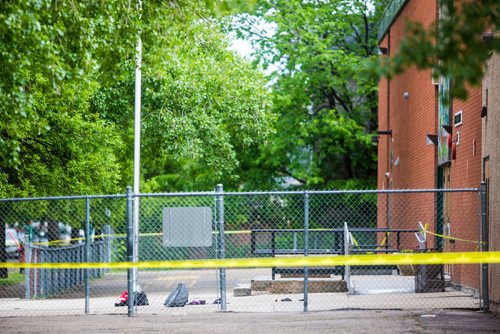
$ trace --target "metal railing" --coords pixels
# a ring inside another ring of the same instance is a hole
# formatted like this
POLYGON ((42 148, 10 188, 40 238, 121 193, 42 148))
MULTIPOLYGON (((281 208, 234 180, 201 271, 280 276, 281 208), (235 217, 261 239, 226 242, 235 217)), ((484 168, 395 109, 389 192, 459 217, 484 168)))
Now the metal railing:
MULTIPOLYGON (((31 298, 48 298, 54 296, 59 296, 69 293, 74 288, 86 283, 85 278, 87 272, 89 279, 98 278, 102 277, 107 270, 102 268, 98 269, 27 269, 25 272, 25 298, 29 300, 31 298)), ((33 263, 65 263, 102 262, 110 262, 109 255, 111 250, 109 249, 110 243, 106 240, 101 240, 90 243, 90 253, 87 260, 85 243, 78 244, 70 246, 54 247, 28 246, 26 250, 28 254, 28 262, 33 263)))
POLYGON ((387 6, 378 24, 378 34, 377 32, 378 41, 380 42, 393 22, 399 14, 402 9, 406 4, 409 0, 392 0, 387 6))

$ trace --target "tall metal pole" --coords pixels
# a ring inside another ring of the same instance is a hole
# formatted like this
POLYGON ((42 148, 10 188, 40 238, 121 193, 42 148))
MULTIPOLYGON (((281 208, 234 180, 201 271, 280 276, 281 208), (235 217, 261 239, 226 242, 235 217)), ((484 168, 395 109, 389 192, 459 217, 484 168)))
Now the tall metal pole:
MULTIPOLYGON (((488 241, 489 243, 489 228, 487 218, 486 205, 487 207, 486 196, 486 183, 482 181, 480 186, 481 208, 481 227, 482 233, 481 242, 482 240, 481 249, 482 252, 487 252, 489 249, 488 241)), ((488 263, 481 263, 482 275, 482 298, 483 302, 482 307, 483 311, 485 312, 489 310, 489 296, 488 267, 488 263)))
MULTIPOLYGON (((304 256, 308 256, 309 244, 309 195, 308 191, 305 191, 304 200, 304 256)), ((308 269, 307 265, 304 269, 304 298, 303 304, 304 312, 308 312, 308 289, 309 291, 308 282, 308 269)))
MULTIPOLYGON (((128 263, 133 261, 133 242, 134 238, 133 209, 133 195, 131 187, 127 187, 126 202, 127 233, 127 259, 128 263)), ((127 270, 127 280, 128 302, 128 316, 135 316, 136 314, 134 283, 134 272, 135 268, 131 268, 127 270)))
MULTIPOLYGON (((85 227, 85 261, 87 264, 90 260, 90 247, 91 243, 90 224, 90 200, 88 196, 85 201, 86 212, 85 227)), ((84 274, 85 296, 85 314, 89 314, 90 296, 89 268, 86 268, 84 274)))
MULTIPOLYGON (((140 198, 137 196, 140 192, 140 149, 141 137, 140 139, 141 131, 141 83, 142 75, 141 71, 142 61, 142 41, 140 35, 137 42, 136 53, 135 84, 134 120, 134 181, 133 190, 135 197, 134 196, 133 223, 134 230, 133 251, 133 255, 132 262, 138 262, 139 214, 139 204, 140 198)), ((129 295, 134 295, 137 289, 137 268, 133 268, 132 278, 133 284, 133 289, 128 291, 129 295)), ((138 0, 138 5, 139 17, 141 16, 142 6, 142 1, 138 0)))

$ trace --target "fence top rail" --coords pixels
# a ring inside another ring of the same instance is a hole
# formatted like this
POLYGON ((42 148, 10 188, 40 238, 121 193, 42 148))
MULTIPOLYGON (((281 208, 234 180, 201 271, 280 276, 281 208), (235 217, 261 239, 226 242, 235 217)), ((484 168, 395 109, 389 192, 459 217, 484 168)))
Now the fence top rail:
MULTIPOLYGON (((196 196, 200 197, 207 196, 259 196, 282 195, 307 195, 352 194, 384 194, 407 193, 469 193, 474 192, 479 193, 480 188, 456 188, 454 189, 382 189, 360 190, 311 190, 289 191, 261 191, 239 192, 219 192, 215 191, 199 192, 158 193, 146 193, 132 194, 132 197, 138 197, 142 198, 153 197, 191 197, 196 196)), ((115 194, 113 195, 89 195, 67 196, 57 196, 18 198, 0 198, 0 203, 5 202, 42 201, 65 200, 79 200, 94 199, 117 198, 126 198, 127 194, 115 194)))
POLYGON ((190 192, 168 193, 148 193, 134 194, 133 197, 174 197, 197 196, 254 196, 277 195, 302 195, 306 194, 313 195, 344 194, 375 194, 398 193, 429 193, 472 192, 479 192, 480 188, 451 188, 449 189, 381 189, 359 190, 311 190, 289 191, 260 191, 238 192, 218 192, 214 191, 208 192, 190 192))
POLYGON ((226 195, 227 193, 212 191, 209 191, 205 192, 186 192, 164 193, 146 193, 134 194, 131 196, 136 197, 189 197, 198 197, 211 196, 222 195, 226 195))
POLYGON ((427 193, 460 192, 479 192, 479 188, 459 188, 455 189, 383 189, 361 190, 313 190, 291 191, 274 191, 252 192, 227 192, 221 193, 227 196, 237 196, 260 195, 302 195, 306 194, 313 195, 344 194, 369 194, 402 193, 427 193))

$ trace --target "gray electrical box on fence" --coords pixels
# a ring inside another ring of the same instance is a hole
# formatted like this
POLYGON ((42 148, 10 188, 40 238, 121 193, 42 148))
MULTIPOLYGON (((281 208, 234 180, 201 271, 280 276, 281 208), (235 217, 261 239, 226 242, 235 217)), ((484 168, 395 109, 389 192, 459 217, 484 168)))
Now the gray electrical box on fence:
POLYGON ((212 211, 210 207, 178 207, 174 208, 163 208, 163 243, 165 247, 210 247, 212 244, 212 211))

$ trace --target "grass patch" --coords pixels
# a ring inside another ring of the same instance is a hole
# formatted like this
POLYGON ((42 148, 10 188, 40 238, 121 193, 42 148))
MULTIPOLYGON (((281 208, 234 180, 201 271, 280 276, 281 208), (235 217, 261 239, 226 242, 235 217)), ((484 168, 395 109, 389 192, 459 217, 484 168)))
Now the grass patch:
POLYGON ((0 285, 13 285, 17 284, 22 283, 25 281, 25 275, 20 273, 9 273, 8 277, 0 279, 0 285))

